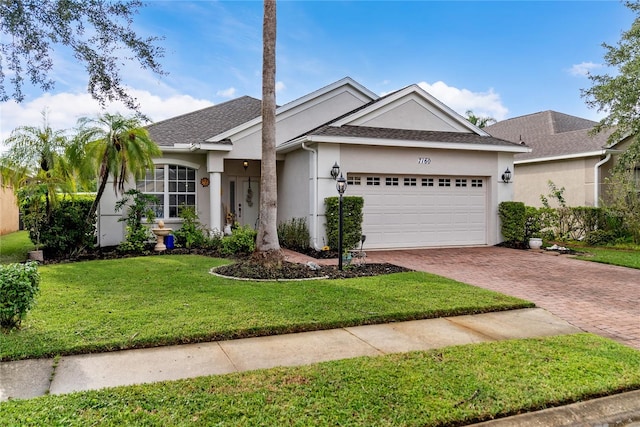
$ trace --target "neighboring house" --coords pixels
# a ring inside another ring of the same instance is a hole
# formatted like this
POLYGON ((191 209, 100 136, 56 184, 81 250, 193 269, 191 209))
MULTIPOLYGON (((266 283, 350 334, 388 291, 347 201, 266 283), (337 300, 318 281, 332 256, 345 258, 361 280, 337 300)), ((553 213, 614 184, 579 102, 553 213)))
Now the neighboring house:
POLYGON ((6 186, 2 183, 2 179, 0 176, 0 235, 11 233, 17 231, 19 228, 19 211, 16 197, 11 187, 6 186))
POLYGON ((532 152, 516 154, 514 162, 514 200, 521 201, 530 206, 542 206, 540 196, 549 194, 549 180, 559 188, 565 187, 564 197, 569 206, 598 206, 602 200, 606 200, 606 186, 603 180, 609 176, 615 161, 615 154, 628 144, 626 140, 612 146, 608 145, 607 140, 611 132, 601 132, 592 136, 591 131, 597 123, 593 121, 553 111, 544 111, 538 113, 512 118, 488 126, 483 129, 493 136, 518 143, 523 143, 532 148, 532 152))
MULTIPOLYGON (((527 153, 529 148, 493 137, 476 127, 415 84, 381 97, 349 78, 345 78, 277 109, 278 221, 305 217, 311 234, 311 245, 320 249, 325 243, 324 199, 338 196, 331 169, 336 162, 349 185, 344 196, 364 197, 363 230, 369 249, 470 245, 492 245, 501 242, 497 211, 499 202, 512 199, 514 185, 504 183, 501 177, 506 169, 513 169, 513 154, 527 153)), ((229 219, 254 228, 259 214, 261 142, 261 101, 247 96, 150 125, 149 133, 163 151, 163 157, 155 160, 156 166, 137 187, 141 191, 159 196, 162 200, 155 211, 168 227, 180 227, 178 211, 181 204, 195 206, 201 221, 208 228, 221 230, 229 219)), ((115 245, 123 239, 122 213, 114 212, 115 194, 104 195, 100 208, 99 233, 100 245, 115 245)))

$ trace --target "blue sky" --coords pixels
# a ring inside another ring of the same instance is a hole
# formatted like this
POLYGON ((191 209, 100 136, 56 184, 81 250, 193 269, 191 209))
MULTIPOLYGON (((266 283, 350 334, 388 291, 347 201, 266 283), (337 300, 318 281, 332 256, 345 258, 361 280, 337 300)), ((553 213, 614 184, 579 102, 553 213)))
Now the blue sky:
MULTIPOLYGON (((584 71, 596 73, 613 72, 603 67, 603 42, 616 45, 622 32, 630 28, 634 15, 620 1, 278 1, 277 77, 278 85, 277 102, 283 104, 349 75, 375 93, 382 94, 416 83, 461 114, 470 109, 479 115, 503 119, 550 109, 595 120, 603 114, 587 109, 579 90, 591 86, 584 71)), ((166 53, 162 63, 169 75, 158 77, 129 64, 125 69, 125 82, 140 101, 143 111, 154 120, 160 120, 244 95, 261 98, 262 3, 251 1, 151 1, 135 17, 134 27, 142 34, 162 36, 166 53)), ((4 139, 15 126, 41 124, 40 112, 47 107, 52 127, 60 129, 72 128, 79 117, 98 113, 98 108, 86 94, 86 74, 63 50, 56 54, 54 76, 58 82, 54 91, 45 95, 36 89, 28 89, 28 99, 20 106, 12 102, 0 104, 0 137, 4 139)), ((111 110, 124 110, 119 106, 110 106, 111 110)))

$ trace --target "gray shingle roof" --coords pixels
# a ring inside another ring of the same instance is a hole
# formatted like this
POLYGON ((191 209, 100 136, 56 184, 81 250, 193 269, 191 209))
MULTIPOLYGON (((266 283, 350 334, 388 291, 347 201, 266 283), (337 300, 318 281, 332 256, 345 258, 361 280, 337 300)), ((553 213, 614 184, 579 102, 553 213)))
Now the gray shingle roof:
POLYGON ((506 146, 520 145, 509 141, 489 136, 484 136, 472 133, 431 131, 417 130, 396 129, 358 126, 345 125, 339 127, 325 126, 310 134, 321 136, 355 137, 362 138, 433 142, 458 143, 506 146))
POLYGON ((234 128, 261 115, 261 101, 248 96, 244 96, 226 102, 159 122, 147 126, 151 138, 160 146, 172 146, 176 143, 201 143, 214 136, 234 128))
POLYGON ((483 129, 493 136, 515 142, 523 142, 532 148, 532 153, 522 153, 515 155, 515 160, 528 160, 551 157, 583 154, 601 150, 606 145, 610 132, 602 132, 593 136, 588 133, 597 123, 593 121, 549 110, 541 112, 509 119, 488 126, 483 129))

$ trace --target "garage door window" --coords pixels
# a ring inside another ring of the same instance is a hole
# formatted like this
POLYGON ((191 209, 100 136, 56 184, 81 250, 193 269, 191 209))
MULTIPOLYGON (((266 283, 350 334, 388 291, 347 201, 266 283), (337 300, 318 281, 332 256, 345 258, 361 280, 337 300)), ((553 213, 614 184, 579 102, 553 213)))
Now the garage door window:
POLYGON ((455 182, 455 186, 458 187, 466 187, 467 185, 467 180, 465 179, 456 179, 455 182))
POLYGON ((483 186, 483 182, 482 179, 472 179, 471 182, 471 187, 476 187, 478 188, 483 186))
POLYGON ((404 186, 411 186, 413 187, 417 185, 416 182, 417 181, 416 178, 404 178, 404 186))
POLYGON ((434 179, 432 178, 422 178, 422 186, 425 187, 433 187, 434 185, 434 179))
POLYGON ((439 187, 450 187, 451 185, 451 180, 448 178, 440 178, 439 181, 439 187))
POLYGON ((361 185, 361 177, 359 176, 348 176, 347 179, 347 184, 348 186, 361 185))
POLYGON ((386 185, 389 186, 398 186, 399 184, 398 178, 396 177, 386 177, 385 182, 386 185))
POLYGON ((380 186, 380 177, 367 177, 367 186, 380 186))

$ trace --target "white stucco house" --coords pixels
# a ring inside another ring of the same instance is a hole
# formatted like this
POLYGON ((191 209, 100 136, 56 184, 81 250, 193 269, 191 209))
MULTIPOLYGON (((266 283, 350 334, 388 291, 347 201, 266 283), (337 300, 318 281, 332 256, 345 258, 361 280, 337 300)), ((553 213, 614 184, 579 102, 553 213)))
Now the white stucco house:
MULTIPOLYGON (((499 203, 513 198, 513 182, 504 182, 503 175, 507 169, 513 171, 514 154, 530 152, 526 146, 493 137, 472 124, 415 84, 381 97, 348 77, 277 108, 278 219, 283 222, 293 218, 306 218, 311 235, 311 245, 319 249, 325 242, 324 198, 338 195, 330 169, 337 163, 348 184, 345 196, 364 197, 363 227, 368 249, 407 248, 496 244, 501 241, 497 211, 499 203)), ((147 126, 149 133, 162 150, 163 156, 155 160, 156 169, 148 172, 145 180, 131 185, 162 198, 156 214, 170 227, 179 228, 178 208, 182 203, 195 206, 201 222, 211 229, 222 229, 229 214, 242 225, 255 226, 258 217, 261 147, 261 101, 246 96, 147 126)), ((123 214, 114 211, 116 195, 104 195, 100 208, 98 229, 100 246, 117 245, 124 237, 123 223, 117 221, 123 214)))

